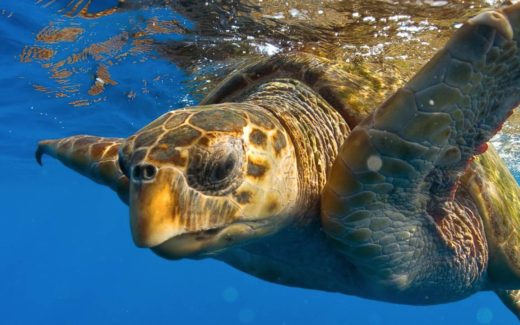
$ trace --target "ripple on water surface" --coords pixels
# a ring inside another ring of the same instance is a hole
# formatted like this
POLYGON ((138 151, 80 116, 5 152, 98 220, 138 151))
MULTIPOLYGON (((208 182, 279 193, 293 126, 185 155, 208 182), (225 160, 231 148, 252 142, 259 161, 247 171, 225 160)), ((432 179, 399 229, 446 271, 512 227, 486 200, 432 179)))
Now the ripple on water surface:
MULTIPOLYGON (((59 137, 76 133, 100 133, 112 136, 125 136, 165 111, 194 104, 233 68, 274 53, 297 50, 322 55, 342 63, 356 65, 370 64, 368 69, 356 71, 376 71, 388 77, 380 79, 380 91, 373 99, 375 107, 422 66, 456 29, 469 17, 486 8, 499 6, 503 1, 406 1, 396 5, 388 1, 333 1, 321 2, 301 0, 275 1, 205 2, 145 0, 109 1, 82 1, 40 0, 33 3, 13 2, 8 9, 2 9, 0 18, 6 32, 12 31, 11 41, 17 53, 4 52, 11 66, 7 71, 16 71, 16 78, 22 83, 19 90, 5 97, 8 119, 38 125, 41 132, 25 133, 22 125, 14 125, 1 133, 8 141, 2 144, 2 152, 18 159, 30 159, 32 146, 21 148, 13 143, 35 143, 40 137, 59 137), (26 37, 19 39, 13 35, 21 35, 25 31, 26 37)), ((519 122, 516 118, 493 141, 514 172, 518 172, 519 122)))

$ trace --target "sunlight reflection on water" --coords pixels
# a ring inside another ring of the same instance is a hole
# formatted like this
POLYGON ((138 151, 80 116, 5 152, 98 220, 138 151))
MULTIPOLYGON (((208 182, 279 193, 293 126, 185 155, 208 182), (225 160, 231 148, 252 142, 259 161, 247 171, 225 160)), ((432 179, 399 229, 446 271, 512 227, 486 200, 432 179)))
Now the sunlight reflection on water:
MULTIPOLYGON (((32 40, 26 40, 19 54, 20 62, 32 70, 25 78, 33 89, 55 99, 54 107, 69 106, 93 110, 103 108, 126 123, 119 134, 129 133, 153 118, 168 110, 193 104, 214 87, 215 83, 235 68, 253 60, 278 53, 297 50, 326 56, 331 59, 354 64, 370 63, 376 68, 391 71, 394 85, 388 84, 380 98, 375 99, 374 107, 417 71, 461 24, 467 18, 486 8, 499 6, 503 1, 478 0, 462 1, 341 1, 316 2, 308 0, 274 1, 244 1, 229 3, 217 1, 198 2, 157 0, 89 1, 40 0, 35 3, 40 9, 42 25, 32 40), (181 86, 176 76, 182 75, 177 66, 187 73, 181 86)), ((518 125, 517 119, 492 140, 515 173, 520 171, 518 125)), ((52 128, 58 128, 69 134, 82 130, 57 108, 33 106, 40 116, 50 116, 57 121, 52 128)), ((12 21, 22 15, 16 12, 4 10, 2 16, 12 21)))

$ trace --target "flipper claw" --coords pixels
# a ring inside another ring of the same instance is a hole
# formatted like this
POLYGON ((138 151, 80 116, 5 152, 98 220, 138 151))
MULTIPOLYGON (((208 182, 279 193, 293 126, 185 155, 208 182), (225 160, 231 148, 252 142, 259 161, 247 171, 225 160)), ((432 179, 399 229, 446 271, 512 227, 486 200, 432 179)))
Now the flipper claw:
POLYGON ((498 11, 488 11, 479 14, 468 21, 471 24, 477 24, 486 25, 491 27, 498 31, 504 37, 508 40, 513 40, 513 29, 509 21, 505 15, 498 11))
POLYGON ((40 166, 43 166, 42 161, 42 157, 44 153, 42 146, 39 144, 35 153, 35 158, 37 162, 40 166))
POLYGON ((49 154, 49 150, 50 148, 49 146, 52 142, 52 140, 45 140, 39 142, 35 153, 35 158, 37 162, 40 166, 43 166, 42 158, 44 154, 49 154))

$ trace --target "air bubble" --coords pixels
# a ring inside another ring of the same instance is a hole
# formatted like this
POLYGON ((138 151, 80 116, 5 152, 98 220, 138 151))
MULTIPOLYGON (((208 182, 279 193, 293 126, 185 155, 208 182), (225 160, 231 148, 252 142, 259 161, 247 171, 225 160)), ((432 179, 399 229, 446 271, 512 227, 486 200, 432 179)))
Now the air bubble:
POLYGON ((490 308, 484 307, 483 307, 478 309, 476 317, 478 322, 481 324, 489 324, 493 319, 493 313, 490 308))
POLYGON ((228 287, 224 289, 222 293, 222 296, 225 301, 229 303, 232 303, 238 300, 239 294, 236 288, 232 287, 228 287))
POLYGON ((367 160, 367 167, 370 171, 374 172, 378 172, 381 168, 383 163, 380 157, 376 155, 371 155, 367 160))

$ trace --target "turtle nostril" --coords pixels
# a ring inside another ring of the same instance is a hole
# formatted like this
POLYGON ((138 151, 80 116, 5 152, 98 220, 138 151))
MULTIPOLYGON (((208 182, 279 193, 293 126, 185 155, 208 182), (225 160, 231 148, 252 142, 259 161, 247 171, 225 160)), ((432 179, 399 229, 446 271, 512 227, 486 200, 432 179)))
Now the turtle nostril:
POLYGON ((141 165, 137 165, 133 168, 132 173, 132 177, 133 181, 150 181, 154 179, 156 175, 156 169, 157 168, 152 165, 147 164, 143 164, 141 165))
POLYGON ((154 166, 150 165, 143 165, 142 168, 141 178, 144 180, 152 180, 155 178, 156 174, 156 169, 154 166))

